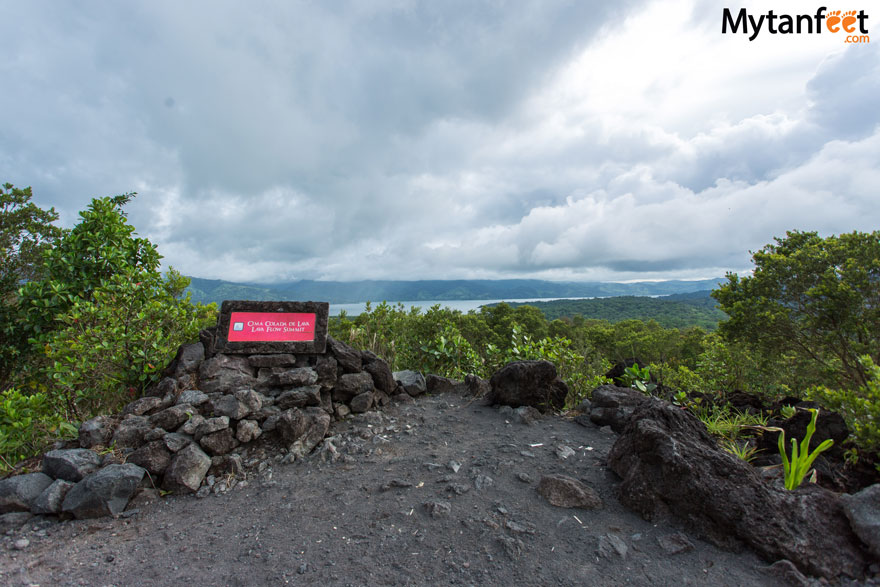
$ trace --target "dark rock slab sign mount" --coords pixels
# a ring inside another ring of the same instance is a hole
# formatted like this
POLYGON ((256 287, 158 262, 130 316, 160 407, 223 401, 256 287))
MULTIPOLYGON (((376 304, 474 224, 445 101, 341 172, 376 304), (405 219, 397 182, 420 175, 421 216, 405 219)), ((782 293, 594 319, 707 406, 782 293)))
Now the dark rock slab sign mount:
POLYGON ((329 316, 329 302, 265 301, 226 300, 222 303, 219 318, 216 352, 227 354, 324 353, 326 348, 329 316))

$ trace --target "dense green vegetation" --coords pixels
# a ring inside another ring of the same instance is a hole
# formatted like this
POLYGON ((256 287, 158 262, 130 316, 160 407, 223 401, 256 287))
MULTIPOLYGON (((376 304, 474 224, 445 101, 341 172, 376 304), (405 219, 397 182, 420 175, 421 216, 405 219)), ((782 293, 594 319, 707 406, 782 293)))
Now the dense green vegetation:
POLYGON ((331 303, 356 303, 368 300, 404 300, 415 301, 438 300, 480 300, 619 296, 624 295, 643 296, 666 295, 710 289, 724 280, 680 281, 627 283, 565 283, 536 280, 434 280, 412 281, 360 281, 344 282, 303 280, 294 282, 270 284, 246 284, 215 280, 191 278, 190 291, 193 301, 206 303, 234 299, 265 300, 290 299, 327 301, 331 303))
POLYGON ((613 323, 632 319, 653 320, 665 328, 685 328, 696 326, 709 330, 716 329, 720 321, 726 319, 727 315, 716 307, 717 303, 711 296, 711 290, 682 294, 678 294, 656 298, 636 296, 626 296, 592 299, 567 299, 542 302, 510 303, 513 307, 525 305, 536 307, 550 320, 561 318, 571 318, 578 315, 588 319, 606 320, 613 323))
MULTIPOLYGON (((9 222, 0 209, 3 228, 14 234, 3 235, 4 242, 21 242, 33 234, 53 235, 52 243, 39 247, 39 254, 18 255, 17 272, 9 281, 22 286, 5 294, 0 352, 3 362, 0 404, 0 467, 9 467, 14 461, 32 455, 51 439, 77 429, 71 424, 103 412, 112 412, 139 395, 154 381, 182 343, 194 340, 200 329, 216 321, 216 307, 193 304, 183 292, 189 281, 172 269, 164 277, 159 270, 160 255, 152 243, 136 236, 122 209, 134 194, 93 200, 73 230, 53 232, 44 225, 55 220, 53 211, 31 214, 35 224, 9 222)), ((10 255, 5 245, 1 255, 10 255)))

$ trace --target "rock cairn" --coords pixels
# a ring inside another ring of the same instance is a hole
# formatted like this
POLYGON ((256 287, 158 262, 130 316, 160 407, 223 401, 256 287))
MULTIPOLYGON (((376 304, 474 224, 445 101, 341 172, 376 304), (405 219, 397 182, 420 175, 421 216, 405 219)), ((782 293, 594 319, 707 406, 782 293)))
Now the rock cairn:
POLYGON ((121 514, 139 487, 146 485, 174 493, 206 492, 210 479, 225 475, 237 475, 244 469, 239 449, 260 439, 285 447, 287 463, 311 452, 326 436, 332 421, 421 395, 429 389, 423 375, 409 371, 393 373, 386 362, 369 351, 360 351, 329 337, 326 352, 319 354, 266 354, 234 355, 214 352, 216 329, 203 330, 200 342, 181 346, 174 361, 163 372, 164 377, 143 397, 128 404, 118 416, 98 416, 80 425, 79 448, 53 450, 44 455, 42 472, 21 475, 0 481, 0 513, 63 514, 83 518, 121 514))

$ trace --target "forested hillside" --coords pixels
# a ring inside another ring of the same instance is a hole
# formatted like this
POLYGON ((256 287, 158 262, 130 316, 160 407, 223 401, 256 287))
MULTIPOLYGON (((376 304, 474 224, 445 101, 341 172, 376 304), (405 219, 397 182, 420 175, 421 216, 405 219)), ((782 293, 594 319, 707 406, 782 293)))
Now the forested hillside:
POLYGON ((591 299, 566 299, 543 302, 511 303, 511 306, 529 305, 538 308, 548 320, 563 318, 571 318, 579 315, 587 319, 605 320, 612 323, 633 319, 646 320, 653 320, 665 328, 683 328, 698 326, 707 330, 713 330, 726 318, 726 314, 717 308, 717 303, 711 296, 711 289, 697 292, 678 294, 656 298, 639 296, 626 296, 591 299))

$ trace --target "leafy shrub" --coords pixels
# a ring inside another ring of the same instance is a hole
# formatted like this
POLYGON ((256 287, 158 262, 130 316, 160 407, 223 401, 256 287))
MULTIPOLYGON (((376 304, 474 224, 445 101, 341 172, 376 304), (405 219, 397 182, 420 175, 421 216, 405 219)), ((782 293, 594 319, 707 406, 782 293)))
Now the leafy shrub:
POLYGON ((869 377, 865 385, 846 389, 830 389, 826 387, 816 387, 807 392, 809 396, 828 408, 839 412, 845 420, 859 449, 868 454, 880 455, 880 368, 868 355, 861 357, 861 362, 869 377))
POLYGON ((422 353, 420 368, 423 372, 439 374, 448 377, 459 379, 463 379, 465 375, 483 373, 483 360, 453 324, 447 324, 441 333, 437 334, 430 343, 420 346, 422 353))
POLYGON ((8 472, 19 461, 39 454, 48 444, 60 438, 76 436, 77 428, 66 421, 52 409, 50 401, 44 392, 25 395, 13 388, 0 393, 0 472, 8 472))

